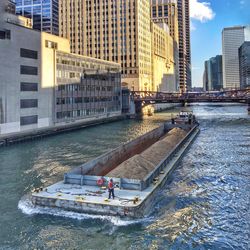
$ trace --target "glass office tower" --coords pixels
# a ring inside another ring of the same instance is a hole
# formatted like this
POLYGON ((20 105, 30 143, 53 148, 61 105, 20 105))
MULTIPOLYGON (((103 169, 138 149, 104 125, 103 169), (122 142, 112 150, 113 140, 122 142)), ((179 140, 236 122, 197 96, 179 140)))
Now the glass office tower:
POLYGON ((24 16, 28 18, 31 18, 33 22, 33 28, 39 30, 56 35, 59 35, 58 12, 58 0, 15 0, 16 6, 16 14, 24 16))

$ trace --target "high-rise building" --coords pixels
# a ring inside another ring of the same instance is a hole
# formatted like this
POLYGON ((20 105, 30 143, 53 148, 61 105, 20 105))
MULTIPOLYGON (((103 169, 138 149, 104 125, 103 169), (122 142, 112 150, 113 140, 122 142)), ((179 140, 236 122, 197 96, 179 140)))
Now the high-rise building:
POLYGON ((192 85, 191 80, 191 56, 190 35, 190 21, 189 4, 189 0, 178 0, 177 5, 178 3, 178 16, 179 38, 179 61, 180 81, 180 85, 181 91, 191 90, 192 85))
POLYGON ((16 14, 19 15, 32 19, 34 29, 42 31, 56 35, 59 35, 58 13, 58 0, 15 0, 16 6, 16 14))
POLYGON ((185 91, 191 89, 191 64, 190 31, 190 25, 189 4, 189 0, 151 0, 151 17, 154 23, 161 22, 165 21, 170 28, 170 33, 175 42, 178 38, 178 42, 177 44, 179 52, 178 58, 179 60, 179 79, 180 91, 185 91))
POLYGON ((154 23, 161 23, 166 22, 169 27, 169 30, 170 34, 177 43, 178 44, 179 37, 178 24, 178 14, 177 1, 175 0, 151 0, 151 18, 154 23))
POLYGON ((60 1, 59 2, 59 35, 70 40, 71 52, 77 54, 82 55, 86 54, 84 48, 85 44, 84 41, 85 29, 88 27, 84 26, 86 23, 85 8, 86 10, 85 1, 83 0, 62 0, 60 1))
POLYGON ((239 88, 240 86, 239 62, 239 58, 238 51, 239 47, 245 42, 243 41, 250 41, 250 26, 237 26, 233 27, 228 27, 223 29, 222 34, 222 45, 223 67, 223 84, 224 88, 228 89, 233 88, 239 88))
POLYGON ((152 42, 152 78, 153 86, 152 91, 170 92, 174 92, 178 91, 178 89, 175 69, 174 46, 174 42, 168 31, 168 27, 166 23, 158 23, 156 24, 152 22, 151 24, 152 42))
POLYGON ((146 0, 133 0, 129 1, 117 0, 102 0, 98 1, 80 0, 62 0, 59 2, 60 22, 60 35, 71 40, 71 49, 73 53, 83 54, 88 56, 120 63, 122 70, 122 79, 123 85, 135 90, 152 90, 151 43, 150 20, 150 1, 146 0))
POLYGON ((240 88, 243 89, 249 87, 250 87, 250 41, 246 42, 244 42, 239 49, 239 63, 240 81, 240 88))
POLYGON ((204 62, 204 66, 203 81, 203 89, 204 91, 208 91, 209 90, 208 79, 208 61, 206 61, 204 62))
MULTIPOLYGON (((3 0, 1 1, 0 2, 0 27, 2 27, 7 24, 6 23, 8 20, 8 23, 12 23, 21 26, 21 27, 32 28, 32 23, 31 19, 21 16, 16 16, 15 14, 16 10, 16 6, 14 2, 11 0, 3 0)), ((10 35, 8 31, 8 30, 3 31, 2 29, 1 34, 2 37, 10 35)))
POLYGON ((175 0, 151 0, 151 19, 154 23, 162 25, 165 21, 169 28, 169 32, 173 39, 173 46, 175 70, 175 81, 176 81, 175 85, 175 89, 179 91, 179 35, 178 18, 178 14, 177 1, 175 0))
POLYGON ((207 91, 221 90, 223 88, 223 84, 222 65, 222 56, 220 55, 218 55, 215 57, 210 58, 208 61, 205 61, 205 66, 203 78, 203 82, 204 90, 207 91))

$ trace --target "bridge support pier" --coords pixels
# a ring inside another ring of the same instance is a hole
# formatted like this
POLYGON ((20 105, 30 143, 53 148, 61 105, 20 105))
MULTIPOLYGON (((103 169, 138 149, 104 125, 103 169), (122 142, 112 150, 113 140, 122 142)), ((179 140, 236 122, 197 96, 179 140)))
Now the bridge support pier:
POLYGON ((185 107, 189 104, 188 103, 185 99, 183 102, 182 100, 182 106, 185 107))
POLYGON ((141 114, 142 112, 142 103, 140 102, 136 102, 135 105, 135 113, 137 114, 141 114))

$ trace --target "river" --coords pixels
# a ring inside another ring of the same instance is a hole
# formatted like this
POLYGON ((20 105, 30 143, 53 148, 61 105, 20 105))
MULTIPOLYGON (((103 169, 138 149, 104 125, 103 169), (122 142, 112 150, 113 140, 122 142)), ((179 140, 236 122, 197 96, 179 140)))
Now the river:
POLYGON ((160 249, 249 249, 249 227, 250 217, 249 213, 250 167, 250 117, 247 113, 246 106, 236 105, 211 105, 201 104, 191 106, 200 123, 201 132, 180 164, 157 197, 157 204, 150 217, 135 221, 128 221, 117 218, 101 216, 89 216, 81 214, 50 209, 32 208, 26 195, 35 187, 46 186, 62 179, 63 173, 101 154, 158 126, 177 109, 156 114, 143 120, 129 120, 106 124, 55 136, 36 141, 24 143, 0 149, 0 249, 64 249, 105 250, 117 249, 122 250, 149 249, 153 250, 160 249))

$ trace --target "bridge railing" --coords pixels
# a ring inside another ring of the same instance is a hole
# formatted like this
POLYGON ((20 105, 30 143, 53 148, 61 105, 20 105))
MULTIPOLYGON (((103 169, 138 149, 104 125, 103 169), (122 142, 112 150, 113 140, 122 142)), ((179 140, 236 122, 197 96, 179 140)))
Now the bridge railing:
POLYGON ((215 100, 221 101, 225 100, 226 101, 236 101, 247 100, 250 96, 250 90, 242 90, 240 91, 236 91, 214 92, 190 92, 181 94, 179 93, 168 93, 162 92, 140 91, 132 91, 131 94, 133 97, 134 101, 177 101, 179 100, 180 102, 187 101, 204 101, 208 100, 209 101, 217 101, 215 100))

